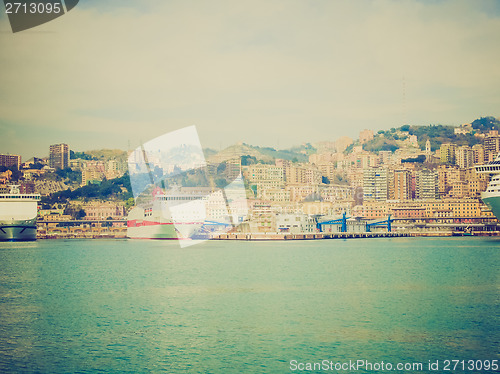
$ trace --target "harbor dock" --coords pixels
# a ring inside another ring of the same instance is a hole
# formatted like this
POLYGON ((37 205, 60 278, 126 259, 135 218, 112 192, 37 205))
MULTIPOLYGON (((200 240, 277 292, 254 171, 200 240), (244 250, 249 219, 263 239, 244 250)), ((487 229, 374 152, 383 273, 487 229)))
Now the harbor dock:
POLYGON ((228 233, 212 235, 206 239, 221 240, 231 240, 264 241, 287 240, 309 240, 332 239, 372 238, 383 237, 403 237, 410 236, 409 233, 383 232, 371 232, 357 233, 351 232, 353 233, 311 233, 293 234, 255 233, 228 233))
MULTIPOLYGON (((348 239, 371 238, 407 237, 449 237, 454 236, 452 231, 445 231, 441 232, 374 232, 320 233, 288 234, 279 234, 249 233, 228 233, 212 235, 204 239, 219 240, 232 240, 255 241, 297 240, 310 240, 333 239, 348 239)), ((500 232, 496 231, 486 231, 482 232, 474 232, 474 236, 500 236, 500 232)))

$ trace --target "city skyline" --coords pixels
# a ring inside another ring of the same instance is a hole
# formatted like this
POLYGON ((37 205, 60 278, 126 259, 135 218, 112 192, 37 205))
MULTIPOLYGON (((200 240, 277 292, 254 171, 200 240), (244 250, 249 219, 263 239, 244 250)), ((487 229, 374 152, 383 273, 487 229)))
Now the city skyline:
POLYGON ((500 58, 497 36, 500 32, 500 9, 497 2, 433 1, 376 1, 361 3, 322 2, 309 3, 301 1, 281 2, 197 3, 196 7, 179 2, 110 2, 104 5, 89 0, 66 16, 32 30, 13 35, 4 12, 0 15, 0 41, 3 51, 0 61, 0 129, 3 135, 0 141, 2 153, 22 154, 24 161, 36 155, 45 155, 50 144, 67 143, 74 150, 109 148, 132 149, 142 142, 167 132, 190 125, 197 125, 203 147, 219 149, 238 142, 285 148, 307 141, 313 143, 345 136, 355 138, 361 129, 387 129, 407 123, 414 125, 441 124, 458 125, 486 115, 498 116, 500 74, 496 63, 500 58))

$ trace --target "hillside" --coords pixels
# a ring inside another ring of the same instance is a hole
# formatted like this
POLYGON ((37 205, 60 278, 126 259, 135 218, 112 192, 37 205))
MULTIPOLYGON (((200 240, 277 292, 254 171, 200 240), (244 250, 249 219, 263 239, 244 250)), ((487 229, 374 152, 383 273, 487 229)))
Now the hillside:
POLYGON ((481 143, 482 139, 473 135, 476 133, 487 133, 490 129, 500 129, 500 120, 493 117, 483 117, 476 120, 471 123, 473 131, 467 134, 455 134, 455 126, 430 124, 426 126, 422 125, 405 125, 398 128, 392 128, 386 131, 380 129, 373 139, 363 144, 363 149, 372 152, 378 152, 384 150, 389 150, 394 151, 405 146, 404 141, 411 135, 416 135, 418 140, 418 145, 421 150, 424 150, 426 141, 430 140, 432 152, 439 149, 442 143, 453 143, 459 146, 466 145, 471 146, 481 143))
POLYGON ((476 144, 481 143, 481 139, 474 136, 472 133, 468 134, 455 134, 454 131, 455 127, 451 126, 435 125, 431 125, 427 126, 411 126, 408 134, 417 136, 420 149, 425 149, 425 144, 428 138, 431 144, 431 148, 433 151, 439 148, 442 143, 453 143, 459 146, 465 145, 472 146, 476 144))
POLYGON ((207 161, 212 162, 220 163, 228 160, 235 159, 239 158, 243 156, 249 156, 258 160, 262 160, 264 162, 272 162, 272 157, 263 154, 254 148, 243 143, 239 143, 241 144, 232 145, 217 153, 208 157, 207 161))
POLYGON ((94 159, 101 160, 107 160, 114 159, 124 161, 127 159, 127 152, 122 150, 114 149, 103 149, 99 150, 95 150, 85 151, 85 154, 92 156, 94 159))
POLYGON ((233 145, 207 158, 208 161, 218 163, 232 159, 244 157, 254 162, 273 163, 275 159, 284 159, 296 162, 307 162, 308 158, 307 151, 313 149, 311 145, 307 145, 286 150, 277 150, 273 148, 253 146, 243 143, 238 143, 240 144, 233 145))
MULTIPOLYGON (((389 151, 393 152, 400 147, 396 141, 393 137, 388 137, 378 134, 373 139, 363 144, 363 149, 370 152, 389 151)), ((349 148, 352 149, 352 147, 349 148)))
POLYGON ((42 197, 42 203, 44 206, 56 203, 57 202, 64 202, 71 198, 71 200, 78 199, 93 199, 106 200, 111 199, 126 200, 132 197, 132 190, 128 173, 126 173, 121 177, 110 180, 105 180, 98 184, 89 184, 71 191, 70 189, 54 193, 48 197, 42 197))
POLYGON ((479 119, 474 120, 471 124, 473 129, 478 130, 482 132, 486 132, 493 129, 494 130, 500 130, 500 119, 490 116, 486 116, 488 117, 482 117, 479 119))

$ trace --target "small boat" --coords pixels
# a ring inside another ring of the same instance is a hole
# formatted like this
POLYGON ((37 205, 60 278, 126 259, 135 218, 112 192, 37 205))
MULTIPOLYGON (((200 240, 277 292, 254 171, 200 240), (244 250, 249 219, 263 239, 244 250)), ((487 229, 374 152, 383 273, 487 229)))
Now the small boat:
POLYGON ((452 236, 473 236, 473 233, 471 228, 469 227, 467 227, 463 230, 465 231, 456 231, 452 232, 452 236))

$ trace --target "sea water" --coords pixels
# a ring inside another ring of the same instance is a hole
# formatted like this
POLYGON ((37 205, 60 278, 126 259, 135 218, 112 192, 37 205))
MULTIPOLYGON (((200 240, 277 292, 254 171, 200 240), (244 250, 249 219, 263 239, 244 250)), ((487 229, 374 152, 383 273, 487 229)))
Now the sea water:
POLYGON ((393 238, 264 242, 210 241, 183 249, 176 242, 119 240, 42 240, 31 243, 0 243, 0 372, 106 372, 273 373, 308 372, 386 372, 379 363, 423 363, 421 372, 471 372, 476 370, 445 371, 445 360, 499 360, 500 332, 500 268, 500 240, 496 238, 393 238), (359 360, 380 366, 334 371, 335 365, 359 360), (437 362, 439 371, 429 370, 429 364, 437 362), (328 369, 318 364, 332 363, 328 369))

